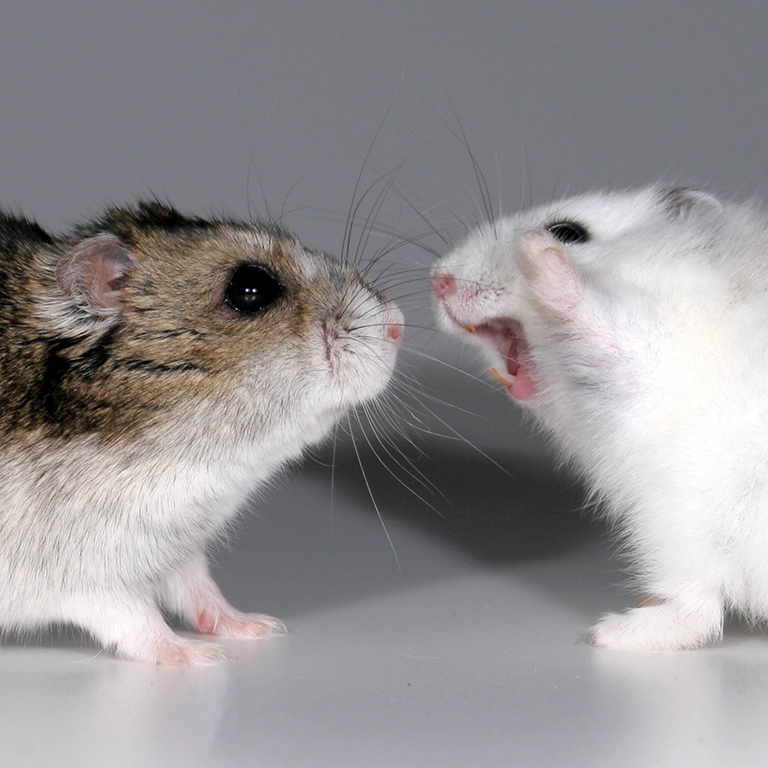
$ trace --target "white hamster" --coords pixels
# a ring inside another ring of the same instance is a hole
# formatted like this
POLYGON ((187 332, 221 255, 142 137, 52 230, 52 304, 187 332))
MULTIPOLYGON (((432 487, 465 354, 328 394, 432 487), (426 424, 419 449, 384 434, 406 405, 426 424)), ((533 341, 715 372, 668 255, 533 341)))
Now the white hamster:
POLYGON ((310 445, 324 438, 343 412, 382 393, 392 373, 403 322, 401 312, 348 265, 309 250, 276 226, 186 217, 155 201, 112 210, 64 238, 54 238, 33 222, 0 213, 0 630, 26 633, 53 623, 75 624, 122 658, 157 664, 201 664, 227 656, 221 645, 184 639, 173 632, 162 614, 169 612, 200 633, 229 638, 256 637, 284 630, 282 623, 265 615, 240 613, 228 604, 209 574, 205 550, 255 490, 310 445))
POLYGON ((529 408, 568 461, 583 475, 632 557, 637 585, 646 596, 634 609, 602 617, 589 633, 594 644, 615 648, 669 650, 699 647, 722 636, 724 616, 731 610, 757 622, 768 621, 768 217, 757 205, 725 203, 694 189, 657 185, 637 191, 581 195, 486 224, 436 264, 432 276, 438 322, 443 329, 479 346, 512 398, 529 408))

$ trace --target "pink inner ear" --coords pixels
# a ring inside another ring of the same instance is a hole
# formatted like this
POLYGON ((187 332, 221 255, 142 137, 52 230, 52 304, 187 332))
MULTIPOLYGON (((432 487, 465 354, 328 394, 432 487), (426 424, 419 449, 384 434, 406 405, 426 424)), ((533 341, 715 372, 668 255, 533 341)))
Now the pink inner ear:
POLYGON ((550 236, 538 231, 531 231, 521 235, 516 252, 518 265, 536 300, 549 314, 556 318, 565 320, 573 318, 582 300, 582 289, 580 277, 564 249, 550 236))
POLYGON ((78 295, 84 297, 94 313, 103 315, 108 310, 124 308, 122 293, 128 271, 135 266, 135 260, 124 244, 113 234, 103 234, 88 238, 75 245, 60 261, 56 270, 56 277, 60 288, 66 293, 73 296, 78 295))

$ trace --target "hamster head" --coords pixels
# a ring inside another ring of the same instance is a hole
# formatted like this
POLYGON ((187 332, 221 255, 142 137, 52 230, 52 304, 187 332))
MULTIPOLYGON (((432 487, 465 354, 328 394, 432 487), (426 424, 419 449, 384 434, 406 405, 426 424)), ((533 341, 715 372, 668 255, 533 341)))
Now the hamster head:
MULTIPOLYGON (((342 412, 381 393, 390 378, 403 323, 398 309, 361 279, 355 270, 324 255, 310 251, 277 227, 189 218, 155 202, 128 209, 115 209, 79 230, 63 244, 63 253, 43 264, 33 300, 21 323, 29 345, 30 368, 17 390, 26 394, 14 418, 18 426, 64 436, 89 432, 129 438, 145 426, 181 424, 194 412, 196 420, 230 418, 244 436, 285 429, 314 437, 327 430, 342 412)), ((209 424, 210 436, 215 439, 215 424, 209 424)))
POLYGON ((685 262, 687 253, 698 258, 719 225, 723 205, 704 193, 684 188, 654 187, 634 192, 585 195, 568 199, 482 225, 464 242, 438 262, 431 274, 436 316, 441 329, 479 346, 490 363, 492 375, 505 385, 511 397, 535 409, 551 391, 553 367, 546 358, 553 332, 561 333, 582 323, 600 323, 599 315, 610 311, 610 303, 622 301, 622 282, 641 288, 659 280, 649 265, 666 262, 672 271, 685 262), (609 297, 602 289, 610 286, 615 290, 609 297))

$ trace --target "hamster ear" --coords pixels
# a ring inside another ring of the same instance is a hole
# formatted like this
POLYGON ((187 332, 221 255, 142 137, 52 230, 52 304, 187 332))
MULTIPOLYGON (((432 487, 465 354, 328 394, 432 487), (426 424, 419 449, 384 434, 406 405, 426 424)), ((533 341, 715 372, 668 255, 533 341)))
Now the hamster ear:
POLYGON ((80 241, 60 260, 56 269, 56 278, 59 286, 64 293, 74 297, 83 299, 94 313, 101 316, 107 316, 115 310, 123 310, 122 290, 126 281, 126 275, 136 264, 135 258, 119 238, 111 234, 100 234, 80 241))
POLYGON ((537 304, 548 314, 556 320, 570 320, 575 318, 579 307, 583 299, 582 284, 579 275, 564 249, 551 237, 539 231, 530 231, 522 235, 515 250, 518 266, 537 304))
POLYGON ((709 194, 687 187, 670 187, 660 189, 659 194, 662 204, 669 215, 671 219, 685 219, 700 216, 714 216, 722 212, 723 206, 721 202, 709 194))

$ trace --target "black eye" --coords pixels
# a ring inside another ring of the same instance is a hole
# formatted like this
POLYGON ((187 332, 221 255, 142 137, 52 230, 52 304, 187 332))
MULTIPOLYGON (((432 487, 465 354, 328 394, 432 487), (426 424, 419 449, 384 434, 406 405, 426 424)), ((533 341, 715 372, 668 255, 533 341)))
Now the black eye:
POLYGON ((583 243, 589 241, 590 237, 589 233, 585 227, 575 222, 569 221, 560 221, 549 225, 545 228, 551 235, 564 244, 583 243))
POLYGON ((283 292, 283 287, 273 275, 264 267, 257 265, 245 264, 237 268, 233 273, 225 292, 225 301, 230 307, 239 312, 252 314, 260 312, 269 307, 283 292))

